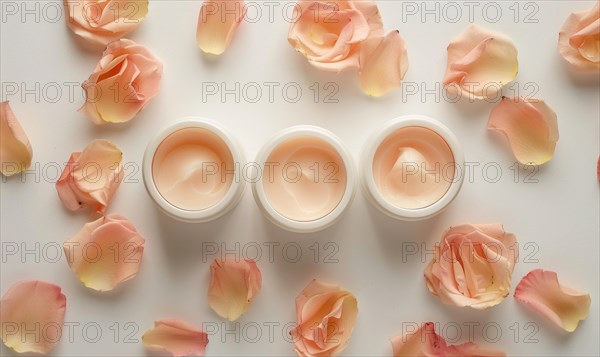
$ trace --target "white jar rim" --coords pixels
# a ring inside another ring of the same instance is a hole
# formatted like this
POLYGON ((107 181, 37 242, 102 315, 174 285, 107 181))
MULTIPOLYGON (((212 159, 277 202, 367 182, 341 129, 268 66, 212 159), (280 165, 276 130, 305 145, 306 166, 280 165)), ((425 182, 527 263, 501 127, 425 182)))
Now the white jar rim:
POLYGON ((287 128, 275 134, 261 149, 256 157, 255 164, 260 167, 261 173, 255 173, 256 178, 252 182, 252 189, 255 200, 257 204, 264 214, 271 222, 280 227, 289 231, 300 233, 309 233, 322 230, 336 223, 347 209, 352 201, 356 191, 356 176, 355 169, 352 157, 340 139, 333 133, 323 128, 310 125, 300 125, 287 128), (314 220, 306 221, 300 221, 291 219, 283 215, 272 206, 266 196, 263 184, 263 167, 273 151, 282 143, 286 141, 301 136, 311 136, 322 140, 333 147, 342 160, 345 167, 346 175, 346 184, 343 195, 334 209, 322 217, 314 220))
POLYGON ((236 140, 230 135, 228 131, 215 121, 201 117, 191 116, 182 118, 162 128, 148 144, 144 154, 142 171, 145 188, 152 199, 161 211, 175 219, 186 222, 197 223, 210 221, 218 218, 225 214, 238 204, 244 191, 245 183, 239 171, 245 164, 245 157, 236 140), (231 154, 235 169, 234 177, 228 190, 224 197, 214 205, 200 210, 188 210, 175 206, 164 198, 155 185, 153 173, 153 161, 157 150, 163 141, 170 135, 180 129, 197 128, 205 129, 216 135, 225 143, 231 154))
POLYGON ((455 166, 464 167, 464 155, 458 140, 449 128, 433 118, 422 115, 405 115, 389 121, 370 138, 363 152, 363 156, 361 161, 362 185, 368 199, 380 210, 393 218, 410 221, 427 219, 439 213, 452 202, 460 190, 464 179, 463 173, 457 176, 451 183, 449 188, 439 200, 425 207, 412 209, 401 207, 388 201, 381 193, 375 182, 373 174, 373 163, 376 151, 387 137, 400 129, 408 127, 421 127, 435 131, 448 145, 454 158, 455 166))

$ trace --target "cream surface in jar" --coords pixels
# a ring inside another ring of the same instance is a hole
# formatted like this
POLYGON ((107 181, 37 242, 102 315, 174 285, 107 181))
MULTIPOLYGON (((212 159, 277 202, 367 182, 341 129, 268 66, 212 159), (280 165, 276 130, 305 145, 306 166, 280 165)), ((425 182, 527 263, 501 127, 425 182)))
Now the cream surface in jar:
POLYGON ((230 188, 233 177, 226 172, 232 172, 234 165, 232 155, 226 144, 219 136, 205 128, 196 128, 192 127, 177 130, 164 139, 157 149, 152 164, 152 173, 155 184, 161 195, 170 203, 179 208, 187 210, 200 210, 208 208, 214 205, 222 199, 230 188))
POLYGON ((322 230, 336 223, 347 209, 352 201, 355 193, 356 177, 353 161, 351 156, 339 138, 331 132, 317 126, 303 125, 288 128, 274 135, 262 148, 257 155, 256 162, 258 169, 258 180, 252 182, 253 195, 258 206, 272 223, 286 230, 301 233, 308 233, 322 230))
POLYGON ((321 218, 331 212, 338 205, 342 198, 346 187, 346 170, 343 160, 334 148, 324 140, 311 136, 299 136, 287 140, 279 144, 271 153, 266 162, 263 184, 266 197, 275 210, 287 218, 298 221, 309 221, 321 218))
POLYGON ((434 203, 443 197, 448 190, 454 178, 455 170, 454 157, 452 151, 446 141, 433 130, 418 126, 411 126, 398 129, 388 136, 380 145, 375 153, 373 160, 373 176, 376 184, 382 195, 390 202, 403 208, 414 209, 426 207, 434 203))
POLYGON ((365 147, 361 161, 361 181, 368 199, 383 212, 392 217, 404 220, 417 220, 429 218, 439 213, 452 202, 460 190, 464 177, 459 169, 464 165, 464 157, 458 140, 448 128, 436 120, 422 115, 411 115, 397 118, 388 122, 377 132, 373 135, 365 147))

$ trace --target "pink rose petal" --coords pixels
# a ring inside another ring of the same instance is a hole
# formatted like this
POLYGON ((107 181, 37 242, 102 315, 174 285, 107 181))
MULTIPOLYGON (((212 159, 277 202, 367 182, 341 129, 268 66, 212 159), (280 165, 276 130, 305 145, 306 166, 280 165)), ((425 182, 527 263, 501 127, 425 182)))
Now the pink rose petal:
POLYGON ((346 291, 335 285, 324 283, 314 279, 307 285, 296 299, 297 327, 292 330, 291 334, 295 342, 296 352, 299 356, 335 356, 342 352, 349 343, 358 313, 357 300, 350 292, 346 291))
POLYGON ((2 341, 8 347, 19 353, 35 352, 36 353, 47 354, 55 348, 61 337, 66 307, 66 298, 59 286, 42 281, 33 280, 18 282, 11 286, 0 301, 0 314, 2 341))
POLYGON ((65 12, 67 19, 67 25, 75 34, 92 43, 99 45, 105 46, 109 43, 118 39, 135 29, 144 19, 148 12, 148 0, 64 0, 65 12))
POLYGON ((599 182, 600 180, 600 157, 599 155, 597 162, 597 178, 599 182))
POLYGON ((254 299, 260 293, 262 282, 262 278, 260 270, 253 260, 215 259, 211 265, 211 281, 208 294, 208 300, 211 307, 217 314, 231 321, 237 320, 250 306, 254 299))
POLYGON ((488 129, 500 132, 508 139, 513 153, 518 161, 523 164, 534 165, 540 165, 549 161, 553 156, 559 136, 557 120, 557 114, 541 99, 509 98, 504 97, 491 111, 488 124, 488 129))
POLYGON ((597 1, 593 8, 586 10, 572 13, 566 20, 561 29, 559 34, 558 49, 563 58, 567 61, 577 70, 583 72, 598 73, 600 70, 600 1, 597 1))
POLYGON ((32 159, 32 148, 27 136, 10 107, 9 102, 5 101, 0 104, 0 162, 1 168, 0 172, 5 176, 11 176, 26 170, 30 167, 32 159))
POLYGON ((183 322, 176 320, 160 320, 155 322, 155 326, 146 332, 142 337, 143 344, 148 349, 153 351, 166 352, 176 357, 185 356, 203 356, 207 345, 209 341, 207 333, 197 329, 183 322))
POLYGON ((246 13, 246 7, 243 0, 204 0, 199 15, 196 36, 198 45, 203 52, 210 54, 219 55, 225 52, 229 45, 237 29, 241 23, 246 13))
POLYGON ((556 273, 551 271, 545 271, 541 269, 537 269, 528 273, 517 286, 514 295, 515 298, 568 332, 573 332, 577 327, 580 321, 586 319, 591 303, 590 295, 560 284, 556 273))
POLYGON ((99 291, 108 291, 113 289, 121 283, 131 279, 137 275, 143 254, 145 241, 135 227, 125 218, 117 214, 112 214, 100 218, 95 221, 85 224, 82 229, 64 244, 64 250, 69 266, 86 287, 99 291))
POLYGON ((365 93, 372 96, 381 96, 399 87, 404 76, 408 68, 408 59, 406 45, 403 39, 398 31, 393 31, 384 37, 372 37, 362 42, 360 53, 360 64, 359 77, 362 89, 365 93))
POLYGON ((483 348, 472 342, 465 343, 460 345, 448 345, 442 336, 435 333, 435 327, 433 322, 427 322, 420 327, 416 332, 398 336, 391 339, 392 348, 394 357, 414 357, 427 356, 435 357, 457 356, 470 357, 481 356, 498 357, 507 356, 504 352, 493 349, 483 348))
POLYGON ((122 160, 122 152, 117 146, 106 140, 93 140, 82 152, 76 152, 72 154, 59 179, 56 184, 56 189, 63 205, 68 209, 74 211, 87 207, 91 207, 95 211, 102 214, 107 207, 123 179, 122 160))
POLYGON ((484 29, 472 23, 466 30, 453 40, 448 47, 448 57, 446 73, 444 79, 444 86, 451 91, 457 91, 462 94, 466 94, 469 98, 484 99, 495 98, 502 87, 515 79, 518 71, 517 49, 511 39, 505 35, 484 29))

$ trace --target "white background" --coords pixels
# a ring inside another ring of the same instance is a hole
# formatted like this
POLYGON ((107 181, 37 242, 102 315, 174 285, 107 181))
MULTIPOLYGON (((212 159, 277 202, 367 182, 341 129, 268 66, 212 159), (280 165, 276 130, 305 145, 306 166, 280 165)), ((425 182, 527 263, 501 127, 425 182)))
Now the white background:
MULTIPOLYGON (((523 95, 531 94, 530 82, 558 115, 560 138, 554 158, 534 175, 537 183, 514 182, 514 158, 500 136, 485 129, 492 103, 450 103, 425 92, 439 85, 446 67, 446 46, 469 22, 468 7, 459 1, 436 15, 407 14, 400 1, 379 1, 386 30, 399 29, 407 42, 410 64, 405 80, 420 85, 419 93, 406 96, 401 89, 377 100, 362 94, 355 73, 335 74, 316 70, 287 44, 288 23, 282 13, 292 9, 284 3, 271 3, 275 13, 271 22, 266 3, 252 2, 252 15, 262 9, 261 19, 242 24, 226 54, 216 59, 207 59, 195 45, 195 30, 201 1, 151 1, 147 19, 128 37, 150 48, 165 63, 161 92, 133 121, 123 125, 96 126, 76 110, 84 103, 78 87, 70 99, 66 82, 81 82, 89 76, 101 53, 87 47, 67 29, 63 18, 54 21, 55 11, 63 2, 40 2, 40 17, 3 14, 1 34, 1 82, 18 83, 22 91, 12 96, 3 91, 31 140, 38 174, 1 183, 1 242, 16 243, 39 253, 23 257, 2 255, 1 292, 20 279, 44 279, 60 285, 68 299, 66 321, 76 324, 73 335, 64 337, 53 354, 75 356, 144 356, 142 343, 124 343, 129 331, 134 342, 159 318, 181 318, 194 325, 216 322, 218 330, 211 336, 206 355, 292 355, 294 347, 282 337, 284 324, 295 321, 294 298, 313 277, 340 284, 358 297, 360 311, 353 336, 343 355, 391 355, 389 338, 402 332, 403 323, 440 322, 440 332, 452 340, 460 327, 460 343, 469 339, 469 323, 478 322, 472 337, 476 342, 505 350, 510 355, 599 355, 599 187, 595 173, 599 150, 599 81, 575 75, 556 51, 558 32, 569 12, 593 7, 593 1, 540 1, 532 3, 501 2, 502 16, 496 21, 495 6, 482 11, 486 2, 475 3, 473 22, 511 36, 519 50, 519 75, 513 88, 523 95), (357 160, 368 136, 391 118, 412 113, 434 116, 454 131, 463 146, 467 162, 479 163, 446 213, 427 221, 414 223, 393 221, 371 207, 360 190, 348 212, 337 225, 318 234, 300 235, 281 231, 261 216, 248 186, 241 204, 228 215, 212 223, 195 225, 176 222, 161 214, 146 194, 139 169, 146 143, 164 125, 183 116, 199 115, 216 119, 236 135, 250 159, 273 133, 292 125, 315 124, 335 132, 347 145, 357 160), (427 291, 422 274, 431 254, 403 257, 408 245, 421 245, 430 250, 448 226, 464 223, 503 223, 521 242, 521 257, 513 276, 513 287, 530 269, 541 268, 557 271, 562 282, 592 294, 590 317, 570 336, 509 298, 487 312, 445 306, 427 291), (51 163, 64 164, 72 152, 81 150, 92 138, 107 138, 122 148, 132 182, 122 184, 108 212, 124 214, 139 228, 147 242, 140 274, 111 293, 100 294, 85 288, 70 270, 64 258, 51 263, 56 247, 72 236, 89 218, 86 212, 73 214, 64 210, 53 187, 57 174, 51 163), (226 244, 228 249, 254 241, 263 247, 259 265, 265 278, 261 295, 239 322, 236 333, 225 335, 226 324, 206 305, 210 258, 203 259, 203 243, 226 244), (250 83, 280 82, 271 104, 264 85, 262 98, 255 104, 229 94, 224 104, 218 95, 203 98, 203 85, 223 82, 229 88, 250 83), (323 88, 329 81, 339 85, 338 104, 324 103, 324 89, 315 103, 310 86, 316 82, 323 88), (304 91, 298 103, 288 103, 280 91, 285 83, 296 83, 304 91), (301 261, 292 264, 293 246, 284 257, 283 245, 296 242, 302 249, 301 261), (337 244, 336 263, 324 263, 326 253, 333 251, 327 241, 337 244), (503 173, 496 183, 494 166, 485 174, 482 168, 487 163, 498 164, 503 173), (24 88, 34 88, 37 82, 43 95, 21 97, 24 88), (524 23, 524 16, 537 8, 536 23, 524 23), (272 263, 266 242, 277 242, 272 263), (53 104, 55 83, 60 85, 62 96, 53 104), (94 344, 95 327, 100 327, 103 336, 94 344), (275 323, 273 341, 269 341, 269 323, 275 323), (314 244, 321 248, 317 264, 314 260, 314 244), (463 12, 459 22, 453 23, 457 7, 463 12), (262 335, 258 342, 253 342, 258 324, 262 335), (498 328, 502 335, 492 344, 498 328), (516 23, 515 8, 521 9, 516 23)), ((11 354, 3 345, 2 354, 11 354)))

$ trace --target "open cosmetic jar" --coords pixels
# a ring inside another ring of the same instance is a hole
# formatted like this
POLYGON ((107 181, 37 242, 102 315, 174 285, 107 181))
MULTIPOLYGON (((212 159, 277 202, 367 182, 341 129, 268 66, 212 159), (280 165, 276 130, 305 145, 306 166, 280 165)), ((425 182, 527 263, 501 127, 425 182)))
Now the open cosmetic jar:
POLYGON ((451 203, 461 188, 464 176, 461 171, 464 166, 464 155, 456 137, 446 126, 431 118, 419 115, 401 116, 385 124, 383 128, 373 135, 367 144, 361 162, 361 182, 368 199, 379 209, 391 217, 403 220, 419 220, 429 218, 439 213, 451 203))
POLYGON ((338 137, 323 128, 312 126, 294 126, 279 132, 265 144, 258 154, 255 163, 257 172, 252 184, 253 193, 256 201, 265 216, 277 226, 293 232, 306 233, 322 230, 334 224, 346 210, 353 199, 356 188, 356 180, 355 171, 351 156, 338 137))
POLYGON ((143 177, 146 190, 157 206, 166 214, 178 220, 188 222, 206 222, 222 216, 238 204, 243 193, 245 182, 239 173, 245 163, 242 151, 232 136, 217 123, 211 120, 197 117, 186 117, 162 129, 148 144, 143 159, 143 177))

